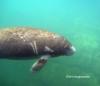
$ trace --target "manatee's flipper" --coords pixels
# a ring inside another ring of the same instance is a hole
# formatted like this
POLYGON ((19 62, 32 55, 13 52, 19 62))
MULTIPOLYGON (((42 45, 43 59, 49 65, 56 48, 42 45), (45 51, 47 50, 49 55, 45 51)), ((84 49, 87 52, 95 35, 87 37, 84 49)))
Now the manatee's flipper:
POLYGON ((35 62, 32 66, 31 70, 33 73, 38 71, 43 68, 43 67, 46 63, 48 59, 50 56, 51 55, 45 55, 43 56, 35 62))

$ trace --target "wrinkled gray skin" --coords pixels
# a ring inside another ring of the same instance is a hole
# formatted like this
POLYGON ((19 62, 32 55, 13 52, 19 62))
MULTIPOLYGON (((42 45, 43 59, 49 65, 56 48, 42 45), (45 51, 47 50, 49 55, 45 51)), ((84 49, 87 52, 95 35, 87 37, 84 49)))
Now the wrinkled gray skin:
MULTIPOLYGON (((16 28, 9 28, 1 29, 0 32, 0 58, 11 59, 19 60, 24 59, 22 60, 26 59, 30 59, 39 58, 42 56, 43 59, 41 60, 47 61, 47 57, 45 60, 43 57, 43 56, 50 57, 56 57, 62 55, 71 55, 75 52, 75 48, 68 42, 69 41, 65 39, 61 36, 57 35, 57 34, 42 30, 32 28, 24 27, 18 27, 16 28)), ((39 61, 41 62, 40 59, 36 61, 40 62, 39 61)))

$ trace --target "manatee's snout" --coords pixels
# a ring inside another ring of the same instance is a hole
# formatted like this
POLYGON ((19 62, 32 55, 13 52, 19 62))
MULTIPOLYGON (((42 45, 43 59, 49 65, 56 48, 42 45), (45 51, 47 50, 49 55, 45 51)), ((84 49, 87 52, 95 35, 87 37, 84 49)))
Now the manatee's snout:
POLYGON ((73 46, 71 46, 70 49, 71 50, 70 53, 73 54, 76 52, 76 48, 73 46))
POLYGON ((76 48, 74 46, 70 46, 66 48, 65 53, 67 55, 72 55, 76 52, 76 48))

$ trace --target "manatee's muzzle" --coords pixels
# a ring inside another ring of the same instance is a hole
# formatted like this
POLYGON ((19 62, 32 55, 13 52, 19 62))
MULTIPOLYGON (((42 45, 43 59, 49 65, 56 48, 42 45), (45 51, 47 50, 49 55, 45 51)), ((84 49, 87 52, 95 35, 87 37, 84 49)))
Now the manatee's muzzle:
POLYGON ((76 51, 75 47, 73 46, 69 46, 71 47, 66 48, 66 55, 73 55, 76 51))
POLYGON ((76 52, 76 48, 73 46, 71 46, 71 49, 73 53, 76 52))

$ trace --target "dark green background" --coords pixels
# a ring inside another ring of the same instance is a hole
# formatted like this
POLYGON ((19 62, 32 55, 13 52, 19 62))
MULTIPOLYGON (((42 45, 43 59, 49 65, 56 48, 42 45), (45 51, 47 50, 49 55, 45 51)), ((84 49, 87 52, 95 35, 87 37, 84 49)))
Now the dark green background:
POLYGON ((62 56, 58 58, 50 59, 49 59, 48 63, 41 71, 36 74, 32 74, 30 71, 31 66, 35 60, 20 61, 6 60, 0 60, 0 86, 100 86, 100 1, 98 0, 0 0, 0 27, 7 27, 24 26, 28 26, 40 28, 45 29, 49 31, 55 32, 59 34, 64 36, 64 37, 69 39, 72 44, 76 47, 77 51, 74 55, 69 57, 65 56, 62 56), (87 75, 91 77, 89 78, 66 78, 66 75, 78 75, 76 76, 87 75))

